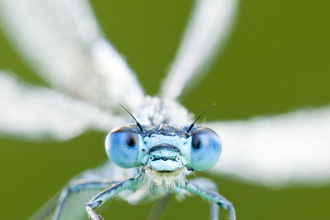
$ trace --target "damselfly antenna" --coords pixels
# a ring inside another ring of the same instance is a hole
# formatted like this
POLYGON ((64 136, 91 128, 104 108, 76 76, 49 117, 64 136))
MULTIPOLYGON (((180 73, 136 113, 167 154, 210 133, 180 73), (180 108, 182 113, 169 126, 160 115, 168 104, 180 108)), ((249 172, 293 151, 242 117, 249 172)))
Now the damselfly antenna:
POLYGON ((132 117, 141 131, 143 131, 142 126, 141 125, 133 115, 123 106, 119 103, 118 104, 132 117))
POLYGON ((199 118, 208 110, 216 104, 214 103, 210 106, 200 114, 190 126, 189 129, 185 132, 187 133, 191 130, 199 118))

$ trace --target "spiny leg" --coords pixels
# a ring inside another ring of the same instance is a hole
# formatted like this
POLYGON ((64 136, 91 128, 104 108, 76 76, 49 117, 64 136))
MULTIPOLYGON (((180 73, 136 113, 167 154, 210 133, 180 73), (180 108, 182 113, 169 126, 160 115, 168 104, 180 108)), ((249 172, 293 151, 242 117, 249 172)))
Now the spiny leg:
POLYGON ((107 200, 124 190, 134 188, 137 183, 137 178, 131 178, 129 179, 119 183, 115 184, 109 188, 101 192, 97 195, 89 202, 88 202, 86 206, 86 210, 91 218, 94 220, 103 220, 103 218, 94 211, 94 210, 107 200))
POLYGON ((222 208, 229 211, 229 219, 232 220, 236 220, 235 211, 235 210, 232 204, 222 196, 215 192, 210 191, 202 188, 195 184, 191 182, 186 182, 186 184, 180 187, 192 193, 200 196, 218 205, 222 208))
POLYGON ((211 208, 211 220, 218 220, 219 218, 219 206, 215 203, 211 202, 210 204, 211 208))
MULTIPOLYGON (((47 218, 47 220, 51 213, 54 219, 54 214, 59 202, 59 199, 63 190, 54 195, 49 201, 45 204, 27 220, 42 220, 47 218)), ((107 179, 102 174, 97 171, 93 170, 88 170, 78 175, 73 179, 78 180, 82 180, 91 181, 103 181, 107 179)), ((72 183, 75 180, 71 180, 72 183)), ((105 186, 104 188, 108 187, 109 186, 105 186)))
MULTIPOLYGON (((190 182, 201 187, 201 188, 214 192, 218 192, 217 186, 212 180, 204 178, 195 178, 197 179, 192 179, 190 182)), ((218 220, 219 218, 219 206, 215 203, 210 201, 211 215, 211 220, 218 220)))
POLYGON ((59 220, 61 216, 65 203, 69 195, 74 192, 91 189, 103 189, 108 187, 118 182, 118 181, 101 180, 91 181, 83 179, 82 179, 71 182, 65 189, 64 188, 59 198, 57 203, 57 207, 55 211, 53 219, 55 220, 59 220))
POLYGON ((171 195, 170 194, 166 194, 165 196, 159 199, 153 207, 151 211, 148 216, 147 220, 156 220, 160 218, 169 200, 171 195))

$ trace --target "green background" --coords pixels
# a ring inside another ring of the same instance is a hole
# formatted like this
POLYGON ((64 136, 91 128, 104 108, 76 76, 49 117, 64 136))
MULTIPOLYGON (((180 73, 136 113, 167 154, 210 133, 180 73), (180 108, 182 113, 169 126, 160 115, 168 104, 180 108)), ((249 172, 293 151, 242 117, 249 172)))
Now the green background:
MULTIPOLYGON (((259 115, 279 114, 302 108, 323 106, 330 103, 329 91, 330 49, 330 1, 311 0, 278 0, 274 1, 254 0, 245 0, 241 3, 235 28, 223 54, 218 58, 206 77, 182 103, 196 115, 213 103, 217 103, 216 107, 207 113, 207 120, 247 119, 259 115)), ((107 159, 105 154, 103 145, 105 133, 89 132, 79 137, 62 143, 35 143, 4 139, 0 139, 1 191, 1 219, 26 219, 32 214, 75 175, 85 169, 95 167, 107 159)), ((194 2, 185 0, 149 1, 117 1, 92 1, 98 19, 107 37, 120 52, 125 55, 130 66, 136 71, 141 82, 148 94, 155 95, 170 63, 174 56, 194 2)), ((329 185, 322 187, 293 187, 281 189, 270 189, 260 186, 251 185, 217 177, 212 177, 217 183, 222 194, 235 204, 238 219, 329 219, 330 211, 329 207, 330 189, 329 185)), ((172 199, 162 219, 207 219, 208 213, 207 202, 197 198, 188 198, 181 204, 172 199)), ((0 69, 11 69, 23 79, 31 83, 45 85, 42 81, 29 70, 1 34, 0 37, 0 69)), ((123 202, 114 202, 109 210, 103 210, 105 219, 144 219, 152 206, 130 206, 123 202)), ((208 176, 197 172, 196 176, 208 176)), ((223 211, 220 219, 226 219, 223 211)))

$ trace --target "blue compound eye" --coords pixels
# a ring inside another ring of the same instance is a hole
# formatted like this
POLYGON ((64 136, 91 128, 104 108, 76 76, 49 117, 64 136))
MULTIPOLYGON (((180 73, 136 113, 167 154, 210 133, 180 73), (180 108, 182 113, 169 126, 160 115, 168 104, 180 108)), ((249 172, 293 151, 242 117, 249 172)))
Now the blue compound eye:
POLYGON ((219 158, 221 153, 222 145, 220 138, 213 130, 206 128, 197 128, 193 133, 192 137, 191 156, 191 166, 194 170, 201 171, 206 170, 210 168, 216 164, 219 158))
POLYGON ((111 161, 120 167, 125 168, 131 168, 137 166, 139 153, 139 140, 137 132, 133 129, 129 127, 119 127, 112 130, 107 136, 105 145, 107 154, 111 161))

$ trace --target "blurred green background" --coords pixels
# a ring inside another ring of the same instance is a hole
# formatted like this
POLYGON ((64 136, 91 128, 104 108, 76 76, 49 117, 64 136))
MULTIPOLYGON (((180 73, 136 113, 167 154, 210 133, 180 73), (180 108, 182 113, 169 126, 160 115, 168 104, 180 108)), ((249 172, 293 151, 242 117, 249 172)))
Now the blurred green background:
MULTIPOLYGON (((302 108, 323 106, 330 103, 329 91, 330 53, 330 1, 290 0, 265 1, 261 0, 245 0, 241 2, 235 29, 222 55, 218 57, 206 78, 201 82, 183 102, 190 111, 197 114, 213 103, 217 103, 216 107, 207 113, 207 120, 220 120, 247 119, 254 116, 278 114, 302 108)), ((75 175, 85 169, 95 167, 107 159, 103 147, 105 133, 90 132, 67 142, 55 143, 33 143, 16 140, 0 139, 1 191, 1 219, 26 219, 31 215, 75 175)), ((96 15, 106 35, 120 53, 125 55, 129 64, 136 72, 147 93, 155 95, 170 63, 174 56, 194 2, 184 0, 150 1, 116 1, 92 1, 96 15)), ((208 176, 217 182, 221 193, 235 204, 238 219, 329 219, 329 212, 330 185, 319 187, 292 187, 281 189, 273 189, 242 183, 219 177, 208 176)), ((181 204, 172 199, 162 219, 206 219, 209 214, 206 201, 196 198, 188 198, 181 204)), ((31 83, 45 85, 21 60, 1 34, 0 37, 0 69, 11 69, 25 80, 31 83)), ((113 202, 111 208, 103 211, 105 219, 140 219, 144 219, 152 206, 130 206, 123 202, 113 202)), ((199 178, 208 174, 196 173, 199 178)), ((225 219, 225 212, 222 210, 221 219, 225 219)))

